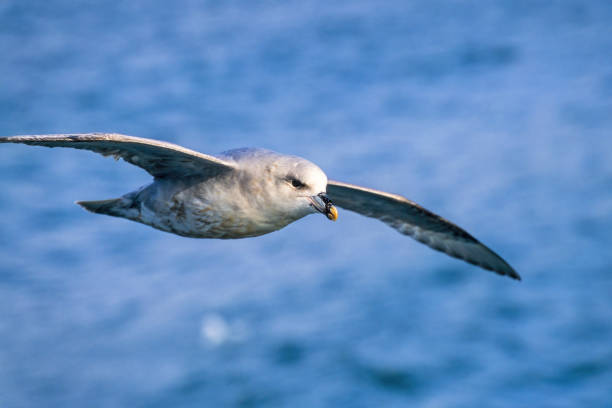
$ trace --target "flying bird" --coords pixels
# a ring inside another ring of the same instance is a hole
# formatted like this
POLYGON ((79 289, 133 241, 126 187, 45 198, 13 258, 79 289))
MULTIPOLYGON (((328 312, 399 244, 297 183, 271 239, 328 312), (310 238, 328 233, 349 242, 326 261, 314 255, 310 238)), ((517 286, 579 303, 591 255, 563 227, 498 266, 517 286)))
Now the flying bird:
POLYGON ((67 147, 87 150, 124 160, 147 171, 155 178, 151 184, 117 198, 95 201, 78 201, 79 205, 91 212, 124 218, 145 224, 157 229, 187 237, 231 239, 258 236, 278 230, 310 213, 321 213, 334 222, 338 216, 336 206, 382 221, 398 231, 434 249, 496 273, 520 280, 520 276, 506 261, 461 228, 402 196, 342 182, 330 180, 320 168, 306 159, 258 148, 243 148, 226 151, 216 156, 203 154, 174 144, 150 139, 107 133, 29 135, 0 138, 0 143, 17 143, 50 147, 67 147))

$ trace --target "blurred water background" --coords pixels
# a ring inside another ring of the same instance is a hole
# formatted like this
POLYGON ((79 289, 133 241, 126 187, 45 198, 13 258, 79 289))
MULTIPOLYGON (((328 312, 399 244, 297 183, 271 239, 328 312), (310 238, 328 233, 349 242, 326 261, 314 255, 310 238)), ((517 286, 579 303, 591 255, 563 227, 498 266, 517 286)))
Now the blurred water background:
POLYGON ((337 224, 313 215, 261 238, 230 241, 185 239, 124 220, 85 213, 73 201, 116 197, 150 181, 143 170, 84 151, 0 145, 0 407, 135 407, 578 407, 611 407, 612 398, 612 4, 608 1, 264 1, 43 1, 3 0, 0 4, 0 135, 108 131, 171 141, 209 154, 240 146, 264 147, 309 158, 335 179, 400 193, 457 223, 505 257, 524 278, 520 284, 436 253, 379 223, 341 210, 337 224))

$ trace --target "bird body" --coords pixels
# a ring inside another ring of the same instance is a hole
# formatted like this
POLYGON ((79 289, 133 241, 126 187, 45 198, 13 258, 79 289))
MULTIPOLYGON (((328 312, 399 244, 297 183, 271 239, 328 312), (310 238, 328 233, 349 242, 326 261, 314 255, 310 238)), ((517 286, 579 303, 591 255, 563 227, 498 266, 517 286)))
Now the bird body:
POLYGON ((368 188, 330 180, 318 166, 303 158, 277 153, 266 149, 248 148, 230 150, 217 156, 207 155, 165 142, 117 134, 91 133, 89 134, 16 136, 0 138, 0 143, 18 143, 51 147, 67 147, 90 150, 103 155, 122 159, 144 169, 155 178, 151 184, 116 199, 76 202, 91 212, 125 218, 145 224, 164 231, 187 237, 232 239, 259 236, 279 229, 309 214, 318 212, 335 221, 338 215, 334 204, 369 217, 381 220, 404 235, 408 235, 432 248, 481 267, 517 279, 521 278, 508 263, 461 228, 404 197, 368 188))
POLYGON ((308 161, 294 156, 283 155, 264 149, 251 148, 230 150, 218 156, 233 167, 233 171, 222 172, 212 177, 193 176, 186 178, 171 176, 155 179, 151 184, 118 199, 97 201, 82 201, 77 203, 91 212, 121 217, 142 223, 164 231, 187 237, 232 239, 259 236, 282 228, 294 221, 316 211, 307 199, 297 201, 291 199, 296 195, 296 188, 288 184, 288 177, 297 178, 310 188, 301 190, 299 194, 307 197, 325 192, 327 178, 320 168, 308 161))

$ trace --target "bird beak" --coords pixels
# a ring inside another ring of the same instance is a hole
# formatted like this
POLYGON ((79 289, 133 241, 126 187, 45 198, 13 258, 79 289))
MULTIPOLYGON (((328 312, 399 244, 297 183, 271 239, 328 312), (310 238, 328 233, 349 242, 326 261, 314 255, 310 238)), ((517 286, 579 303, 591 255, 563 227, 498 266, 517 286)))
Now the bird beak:
POLYGON ((336 221, 338 217, 338 213, 336 207, 332 203, 325 193, 320 193, 317 195, 308 197, 311 202, 311 205, 318 211, 325 215, 329 220, 336 221))

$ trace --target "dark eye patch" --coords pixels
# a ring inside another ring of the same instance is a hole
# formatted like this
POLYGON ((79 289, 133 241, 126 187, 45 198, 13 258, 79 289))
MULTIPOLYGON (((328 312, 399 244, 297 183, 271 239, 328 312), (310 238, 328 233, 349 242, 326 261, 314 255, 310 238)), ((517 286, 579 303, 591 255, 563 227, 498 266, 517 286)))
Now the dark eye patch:
POLYGON ((305 186, 305 184, 300 181, 296 179, 293 179, 291 183, 293 184, 291 185, 297 188, 301 188, 305 186))
POLYGON ((294 177, 288 177, 288 180, 294 188, 300 189, 306 187, 306 185, 298 179, 294 177))

